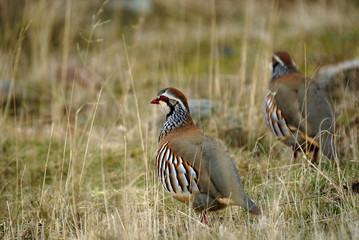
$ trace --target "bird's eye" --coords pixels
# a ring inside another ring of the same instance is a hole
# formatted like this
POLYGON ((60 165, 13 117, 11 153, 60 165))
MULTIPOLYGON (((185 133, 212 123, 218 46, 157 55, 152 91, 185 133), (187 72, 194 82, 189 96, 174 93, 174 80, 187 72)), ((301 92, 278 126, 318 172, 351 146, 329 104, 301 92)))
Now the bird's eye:
POLYGON ((161 95, 160 100, 165 102, 166 100, 167 102, 168 98, 164 96, 162 96, 161 95))

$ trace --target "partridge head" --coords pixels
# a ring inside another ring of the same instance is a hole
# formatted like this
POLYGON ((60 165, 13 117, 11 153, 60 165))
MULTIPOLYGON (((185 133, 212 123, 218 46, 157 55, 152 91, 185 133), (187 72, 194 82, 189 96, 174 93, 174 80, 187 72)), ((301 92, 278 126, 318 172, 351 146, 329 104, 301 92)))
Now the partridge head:
POLYGON ((295 63, 294 62, 287 52, 281 51, 277 51, 273 54, 272 59, 272 79, 275 79, 285 74, 287 74, 293 72, 298 72, 298 70, 295 63))
POLYGON ((272 57, 272 77, 270 81, 268 91, 265 97, 263 105, 263 113, 266 124, 268 128, 276 137, 276 138, 294 149, 294 159, 299 151, 306 153, 314 150, 313 163, 317 160, 319 148, 325 156, 330 159, 334 159, 336 153, 336 149, 334 143, 334 113, 332 104, 326 92, 324 92, 314 80, 306 78, 303 74, 299 72, 294 62, 287 52, 281 51, 275 51, 272 57))
POLYGON ((260 214, 261 212, 244 191, 241 180, 235 165, 223 147, 215 140, 203 134, 195 125, 192 120, 186 98, 182 92, 174 88, 167 88, 160 91, 155 99, 151 101, 151 104, 161 104, 167 113, 165 122, 158 138, 158 146, 156 154, 156 173, 164 189, 176 199, 180 201, 191 205, 195 209, 202 212, 201 219, 205 218, 205 212, 218 210, 229 205, 240 205, 252 214, 260 214))

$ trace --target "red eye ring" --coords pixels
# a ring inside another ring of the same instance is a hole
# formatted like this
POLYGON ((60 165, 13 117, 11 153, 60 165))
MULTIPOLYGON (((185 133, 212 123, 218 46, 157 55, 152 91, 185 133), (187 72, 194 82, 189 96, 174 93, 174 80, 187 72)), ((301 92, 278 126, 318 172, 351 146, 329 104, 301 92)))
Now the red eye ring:
POLYGON ((167 102, 168 98, 164 96, 162 96, 161 95, 160 100, 165 102, 166 100, 167 102))

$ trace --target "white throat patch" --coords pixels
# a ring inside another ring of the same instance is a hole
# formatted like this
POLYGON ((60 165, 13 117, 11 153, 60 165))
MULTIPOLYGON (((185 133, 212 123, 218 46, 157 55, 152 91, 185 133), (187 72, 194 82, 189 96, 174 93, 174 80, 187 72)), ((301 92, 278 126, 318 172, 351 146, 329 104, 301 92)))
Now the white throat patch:
POLYGON ((170 107, 167 105, 168 104, 162 101, 160 101, 160 108, 161 112, 165 114, 166 116, 170 111, 170 107))

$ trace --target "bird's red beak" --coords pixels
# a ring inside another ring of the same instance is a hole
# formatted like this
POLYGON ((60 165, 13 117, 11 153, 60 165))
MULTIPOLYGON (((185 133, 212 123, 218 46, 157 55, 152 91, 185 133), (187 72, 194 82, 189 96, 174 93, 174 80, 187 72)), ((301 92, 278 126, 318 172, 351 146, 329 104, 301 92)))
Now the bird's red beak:
POLYGON ((157 99, 153 99, 150 103, 151 104, 159 104, 159 98, 155 98, 157 99))

